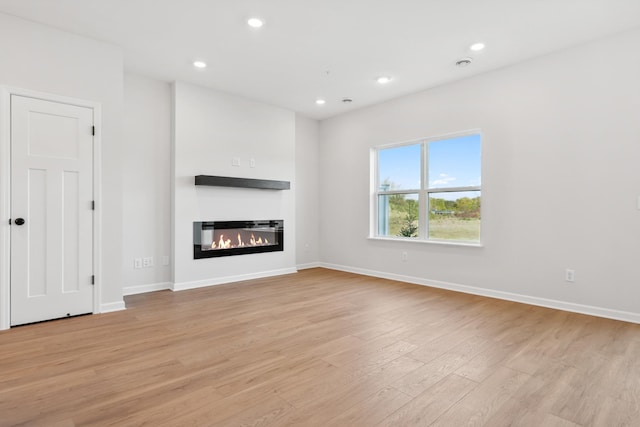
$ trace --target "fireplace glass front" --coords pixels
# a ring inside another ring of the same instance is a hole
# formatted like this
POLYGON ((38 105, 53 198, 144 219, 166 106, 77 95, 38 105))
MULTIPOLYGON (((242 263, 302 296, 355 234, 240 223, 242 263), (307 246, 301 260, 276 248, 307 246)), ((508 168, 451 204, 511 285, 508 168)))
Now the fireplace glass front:
POLYGON ((283 251, 283 236, 284 232, 283 220, 255 220, 251 221, 210 221, 193 223, 194 259, 250 254, 266 252, 283 251))

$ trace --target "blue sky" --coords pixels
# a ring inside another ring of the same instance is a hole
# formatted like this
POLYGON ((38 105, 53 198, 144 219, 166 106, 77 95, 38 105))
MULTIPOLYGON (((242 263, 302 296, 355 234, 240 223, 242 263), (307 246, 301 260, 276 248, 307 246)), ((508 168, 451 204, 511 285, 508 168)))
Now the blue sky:
MULTIPOLYGON (((480 186, 480 178, 481 150, 480 135, 476 134, 429 142, 429 187, 434 188, 441 188, 475 186, 480 186)), ((379 182, 383 183, 387 179, 394 184, 394 189, 420 189, 420 144, 411 145, 379 150, 379 182)))

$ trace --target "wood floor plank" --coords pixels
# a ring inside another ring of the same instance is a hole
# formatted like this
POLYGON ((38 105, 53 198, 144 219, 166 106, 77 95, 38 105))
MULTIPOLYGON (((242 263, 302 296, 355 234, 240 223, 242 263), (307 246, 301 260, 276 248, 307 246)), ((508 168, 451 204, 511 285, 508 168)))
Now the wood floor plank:
POLYGON ((338 400, 340 405, 344 405, 345 400, 340 399, 341 395, 354 401, 354 391, 364 389, 365 393, 369 392, 366 397, 386 387, 395 381, 414 371, 423 365, 420 361, 405 357, 401 357, 371 370, 375 365, 368 364, 358 368, 351 366, 336 369, 332 372, 322 377, 316 377, 308 378, 304 383, 280 388, 278 394, 298 408, 302 408, 325 403, 323 402, 338 400))
POLYGON ((385 361, 411 352, 417 348, 416 345, 399 340, 394 337, 385 337, 385 338, 364 342, 360 346, 343 351, 340 351, 324 357, 323 360, 327 361, 335 366, 343 366, 354 363, 355 361, 364 359, 373 360, 381 359, 385 361))
POLYGON ((551 414, 543 412, 536 412, 528 409, 526 403, 513 399, 509 399, 485 424, 497 427, 536 427, 540 426, 549 427, 579 427, 580 425, 551 414))
POLYGON ((511 397, 529 378, 527 374, 502 367, 496 370, 494 374, 489 377, 477 387, 450 408, 431 425, 435 426, 490 425, 488 422, 491 418, 511 397))
MULTIPOLYGON (((347 377, 344 370, 336 377, 316 380, 302 388, 289 389, 280 393, 285 399, 293 404, 298 410, 290 416, 283 422, 282 426, 324 426, 337 416, 347 413, 357 413, 361 411, 373 411, 374 407, 366 407, 366 402, 371 402, 376 400, 374 396, 390 386, 392 382, 414 371, 421 363, 411 358, 401 357, 365 375, 357 375, 353 377, 347 377), (360 408, 352 409, 358 405, 360 408)), ((380 414, 379 408, 376 413, 380 414)))
POLYGON ((410 401, 411 397, 391 387, 387 387, 382 389, 359 404, 353 406, 327 422, 325 427, 342 427, 346 426, 355 427, 369 427, 373 426, 410 401))
POLYGON ((405 405, 375 426, 384 427, 407 426, 425 426, 429 425, 433 422, 478 385, 478 384, 472 381, 454 374, 449 374, 418 395, 405 405))
POLYGON ((510 357, 514 355, 520 347, 519 346, 502 344, 489 340, 485 348, 481 349, 477 354, 473 355, 469 361, 463 364, 454 371, 459 375, 477 382, 481 382, 485 379, 510 357))
MULTIPOLYGON (((422 393, 467 363, 479 352, 491 344, 484 338, 474 336, 443 353, 420 368, 413 372, 411 376, 406 376, 395 382, 393 386, 405 393, 415 397, 422 393)), ((409 353, 408 356, 413 358, 413 353, 409 353)))
POLYGON ((546 426, 640 426, 640 325, 615 321, 325 269, 311 269, 295 274, 180 292, 163 291, 126 297, 127 311, 53 321, 0 331, 0 427, 11 426, 249 426, 422 426, 427 425, 546 426))
MULTIPOLYGON (((218 413, 208 414, 203 418, 194 419, 193 423, 197 425, 214 425, 222 427, 251 426, 258 426, 262 427, 273 426, 279 426, 287 416, 295 410, 289 403, 277 396, 269 396, 267 399, 261 400, 257 404, 247 405, 246 409, 231 416, 226 418, 218 417, 218 413)), ((185 417, 181 422, 190 423, 190 417, 185 417)))

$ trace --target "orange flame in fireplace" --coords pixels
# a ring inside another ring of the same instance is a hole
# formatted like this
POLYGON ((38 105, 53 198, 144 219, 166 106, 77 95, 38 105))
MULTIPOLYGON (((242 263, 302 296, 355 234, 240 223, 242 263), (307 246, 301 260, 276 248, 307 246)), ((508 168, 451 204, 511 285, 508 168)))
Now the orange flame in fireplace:
POLYGON ((243 241, 241 233, 237 233, 237 244, 232 244, 232 240, 228 238, 225 238, 225 235, 221 234, 217 242, 214 240, 211 244, 211 249, 226 249, 242 247, 253 246, 267 245, 271 244, 267 238, 260 237, 260 236, 256 239, 255 235, 252 232, 249 242, 243 241))
MULTIPOLYGON (((217 245, 217 248, 222 249, 232 248, 231 247, 231 239, 224 239, 224 235, 220 235, 220 238, 217 245)), ((216 248, 215 243, 215 241, 212 245, 212 248, 216 248)))

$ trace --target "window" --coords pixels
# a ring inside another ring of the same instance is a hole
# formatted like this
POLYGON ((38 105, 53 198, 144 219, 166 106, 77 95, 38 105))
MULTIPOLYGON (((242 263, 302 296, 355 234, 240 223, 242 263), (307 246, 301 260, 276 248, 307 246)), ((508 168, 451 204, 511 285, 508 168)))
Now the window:
POLYGON ((406 144, 381 147, 373 150, 374 179, 373 215, 374 221, 372 235, 378 237, 433 241, 480 243, 481 218, 481 135, 477 132, 439 138, 431 138, 406 144))

